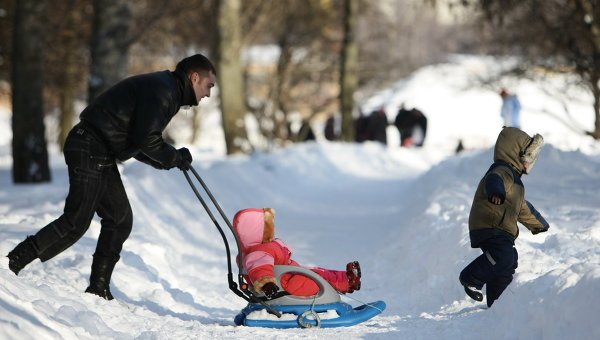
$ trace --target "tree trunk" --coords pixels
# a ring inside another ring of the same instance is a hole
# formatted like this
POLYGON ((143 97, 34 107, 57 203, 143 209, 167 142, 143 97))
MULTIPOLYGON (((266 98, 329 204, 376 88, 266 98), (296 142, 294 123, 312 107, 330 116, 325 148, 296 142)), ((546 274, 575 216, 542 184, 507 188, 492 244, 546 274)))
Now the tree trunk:
POLYGON ((73 0, 69 1, 69 8, 65 18, 66 22, 64 33, 64 45, 63 62, 60 66, 62 69, 62 86, 60 94, 60 127, 58 143, 62 150, 67 136, 73 125, 74 117, 74 103, 77 89, 78 71, 76 50, 77 52, 77 29, 78 9, 75 5, 73 0))
POLYGON ((341 61, 340 80, 340 85, 341 89, 340 96, 340 104, 342 119, 341 139, 345 141, 354 141, 355 134, 353 114, 354 100, 353 96, 358 87, 358 49, 357 36, 356 32, 358 19, 358 0, 344 0, 344 15, 343 19, 344 33, 341 61))
POLYGON ((270 101, 272 105, 271 114, 271 118, 273 121, 273 130, 270 135, 270 139, 283 146, 285 140, 289 140, 287 116, 287 111, 285 107, 285 102, 283 96, 285 89, 285 84, 287 80, 287 72, 292 56, 291 48, 285 38, 281 39, 279 44, 280 54, 277 65, 277 72, 274 77, 270 95, 270 101))
POLYGON ((91 62, 90 77, 88 87, 88 102, 90 102, 108 88, 127 76, 127 71, 130 42, 130 28, 132 17, 130 6, 130 2, 126 0, 93 0, 94 15, 91 48, 91 62))
POLYGON ((265 105, 261 108, 255 111, 255 115, 259 123, 260 134, 265 137, 268 143, 266 151, 270 151, 274 145, 284 146, 287 141, 292 141, 292 135, 289 130, 284 94, 286 90, 287 76, 287 71, 291 62, 292 51, 284 36, 279 41, 278 46, 280 50, 276 71, 269 83, 269 94, 265 105))
MULTIPOLYGON (((591 64, 592 68, 589 73, 591 74, 591 80, 590 78, 592 92, 594 99, 595 126, 593 131, 589 134, 595 138, 593 139, 600 139, 600 69, 599 71, 600 64, 598 63, 600 55, 600 23, 596 20, 592 20, 587 24, 590 34, 590 41, 593 47, 593 63, 591 64)), ((592 2, 583 0, 578 0, 577 4, 582 12, 582 19, 587 17, 590 18, 595 18, 597 10, 592 2)), ((587 72, 581 72, 585 74, 587 72)))
POLYGON ((222 116, 223 128, 226 142, 227 154, 232 154, 242 152, 247 138, 244 121, 245 109, 243 75, 240 57, 241 53, 241 20, 240 16, 241 0, 218 0, 215 7, 217 22, 217 26, 215 44, 216 60, 218 76, 218 82, 222 116))
POLYGON ((595 127, 595 129, 589 134, 596 139, 600 139, 600 87, 599 81, 600 83, 600 77, 593 77, 592 82, 592 89, 594 100, 595 127))
POLYGON ((41 20, 44 16, 46 1, 42 0, 19 0, 16 4, 13 39, 12 78, 12 120, 13 138, 12 143, 13 165, 13 182, 18 183, 45 182, 51 180, 45 134, 43 99, 43 65, 42 52, 44 27, 41 20))
POLYGON ((190 144, 195 144, 195 143, 199 136, 202 125, 202 116, 199 111, 200 109, 198 108, 194 108, 196 109, 191 109, 192 113, 191 112, 191 117, 192 133, 190 139, 190 144))

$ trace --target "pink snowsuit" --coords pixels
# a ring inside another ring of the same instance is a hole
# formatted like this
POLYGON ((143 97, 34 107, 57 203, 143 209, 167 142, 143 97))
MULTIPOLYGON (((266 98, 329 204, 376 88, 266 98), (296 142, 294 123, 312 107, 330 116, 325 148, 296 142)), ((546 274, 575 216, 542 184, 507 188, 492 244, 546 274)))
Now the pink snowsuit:
MULTIPOLYGON (((247 273, 247 279, 257 292, 262 292, 262 287, 269 282, 276 283, 273 265, 283 265, 302 266, 291 258, 292 254, 291 249, 282 240, 274 238, 274 210, 267 208, 250 208, 239 211, 235 216, 233 222, 234 229, 241 244, 243 257, 243 266, 247 273)), ((290 274, 282 274, 281 281, 282 288, 290 294, 298 296, 310 296, 318 293, 319 289, 316 283, 311 279, 301 274, 290 274)), ((345 293, 349 291, 348 277, 345 271, 339 271, 316 267, 314 268, 307 268, 318 274, 331 284, 333 288, 341 293, 345 293)))

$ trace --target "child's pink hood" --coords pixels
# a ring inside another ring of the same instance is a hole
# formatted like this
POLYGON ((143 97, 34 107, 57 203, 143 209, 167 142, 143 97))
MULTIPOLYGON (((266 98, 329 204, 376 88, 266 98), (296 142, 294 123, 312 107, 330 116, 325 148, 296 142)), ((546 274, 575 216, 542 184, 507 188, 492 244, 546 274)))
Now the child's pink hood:
POLYGON ((233 224, 234 229, 243 248, 243 251, 251 247, 262 243, 265 222, 264 219, 264 210, 261 208, 250 208, 239 211, 234 217, 233 224))

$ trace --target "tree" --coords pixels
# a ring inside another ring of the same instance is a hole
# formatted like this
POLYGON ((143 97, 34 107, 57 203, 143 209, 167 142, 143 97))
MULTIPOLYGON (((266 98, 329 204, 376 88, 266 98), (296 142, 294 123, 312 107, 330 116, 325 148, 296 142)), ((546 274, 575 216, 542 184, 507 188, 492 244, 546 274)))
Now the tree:
POLYGON ((93 24, 92 40, 90 48, 91 53, 90 77, 88 87, 88 102, 97 97, 97 95, 127 76, 127 71, 129 56, 129 49, 132 42, 130 36, 130 28, 132 17, 131 6, 129 1, 125 0, 93 0, 94 15, 93 24))
MULTIPOLYGON (((197 50, 206 55, 212 60, 210 48, 213 44, 215 21, 212 16, 213 12, 213 1, 197 0, 145 0, 133 2, 132 46, 130 52, 129 70, 133 74, 168 68, 172 69, 176 62, 193 53, 197 50), (190 25, 191 22, 202 23, 202 25, 190 25)), ((203 118, 200 107, 196 107, 190 110, 191 114, 178 115, 177 120, 185 119, 189 121, 185 125, 191 127, 191 134, 188 142, 194 144, 200 133, 201 122, 203 118)), ((169 134, 174 125, 170 125, 164 133, 169 134)))
POLYGON ((240 0, 216 0, 215 11, 215 18, 217 18, 217 25, 214 52, 215 50, 217 68, 223 127, 226 142, 227 154, 232 154, 244 151, 244 144, 247 139, 244 120, 245 112, 245 95, 243 83, 243 74, 240 56, 241 48, 241 27, 240 16, 241 4, 240 0))
POLYGON ((359 44, 359 84, 360 90, 357 94, 358 100, 400 79, 408 76, 414 71, 424 66, 445 61, 450 53, 480 53, 480 51, 472 47, 472 29, 466 23, 453 22, 440 14, 442 3, 453 0, 442 0, 438 6, 435 0, 424 0, 420 1, 410 0, 378 1, 359 0, 360 12, 356 33, 359 44))
POLYGON ((49 112, 52 112, 53 108, 58 107, 58 132, 57 141, 59 146, 63 147, 67 136, 73 125, 76 117, 75 102, 77 98, 81 98, 85 88, 89 65, 86 57, 89 46, 89 36, 91 25, 87 19, 91 11, 91 0, 67 0, 55 2, 47 8, 46 13, 48 23, 46 26, 47 38, 45 42, 44 56, 45 76, 45 104, 49 112))
POLYGON ((578 75, 582 84, 590 90, 594 99, 595 125, 594 130, 586 133, 600 140, 600 3, 595 0, 557 0, 553 1, 537 0, 507 1, 499 0, 465 0, 461 2, 477 9, 483 14, 481 22, 484 26, 492 29, 493 33, 492 43, 503 48, 499 51, 512 55, 516 54, 523 57, 513 72, 523 77, 531 77, 539 70, 574 73, 578 75))
POLYGON ((243 22, 244 42, 245 46, 264 45, 276 45, 278 53, 274 65, 246 65, 246 81, 248 108, 256 117, 262 134, 270 143, 280 145, 300 139, 290 127, 299 126, 301 120, 308 121, 315 116, 327 114, 338 110, 338 79, 341 39, 340 2, 325 0, 264 0, 244 2, 244 18, 243 22), (294 118, 301 115, 301 119, 294 118))
MULTIPOLYGON (((10 81, 11 71, 11 65, 10 58, 12 46, 11 47, 14 24, 13 25, 13 20, 15 4, 15 0, 0 0, 0 81, 10 81)), ((0 101, 2 97, 5 93, 0 92, 0 101)))
POLYGON ((14 19, 12 62, 12 99, 13 113, 12 117, 13 139, 12 143, 13 165, 13 179, 15 183, 45 182, 50 180, 50 173, 45 136, 43 96, 43 65, 42 54, 44 25, 42 20, 46 4, 44 0, 21 0, 16 3, 14 19))
MULTIPOLYGON (((248 104, 247 106, 252 110, 259 122, 261 132, 269 142, 281 145, 289 139, 287 115, 287 103, 285 99, 285 92, 289 90, 289 68, 291 64, 292 50, 295 45, 293 29, 298 26, 299 19, 295 17, 300 11, 296 10, 298 1, 293 0, 284 2, 278 1, 245 2, 247 12, 251 12, 243 24, 247 29, 243 30, 246 32, 245 41, 250 45, 264 39, 265 34, 274 42, 279 49, 279 55, 274 72, 267 83, 268 89, 268 95, 257 105, 248 104)), ((308 7, 303 1, 302 8, 308 7)))
POLYGON ((354 141, 355 134, 353 113, 354 103, 354 94, 358 87, 358 43, 356 35, 358 16, 358 0, 344 0, 344 16, 343 20, 344 34, 340 67, 340 105, 342 117, 342 139, 346 141, 354 141))

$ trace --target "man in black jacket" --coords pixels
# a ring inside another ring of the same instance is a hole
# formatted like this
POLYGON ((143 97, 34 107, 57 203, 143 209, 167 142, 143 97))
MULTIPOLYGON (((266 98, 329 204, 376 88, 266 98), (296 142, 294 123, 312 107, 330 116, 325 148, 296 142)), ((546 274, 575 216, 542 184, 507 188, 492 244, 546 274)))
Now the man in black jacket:
POLYGON ((131 232, 133 219, 131 208, 117 166, 117 161, 124 161, 133 157, 158 169, 170 169, 176 167, 182 170, 188 170, 193 158, 187 148, 176 149, 163 140, 162 133, 169 122, 182 106, 195 106, 202 98, 210 96, 211 88, 216 84, 216 69, 205 56, 198 54, 181 60, 174 71, 165 71, 139 75, 124 79, 101 94, 81 113, 79 123, 70 131, 64 146, 64 156, 68 168, 70 188, 65 203, 63 215, 17 245, 8 255, 10 269, 16 274, 37 257, 44 263, 77 242, 87 231, 95 213, 101 218, 101 229, 93 259, 89 286, 85 291, 109 300, 113 299, 109 285, 112 272, 120 256, 123 244, 131 232))

